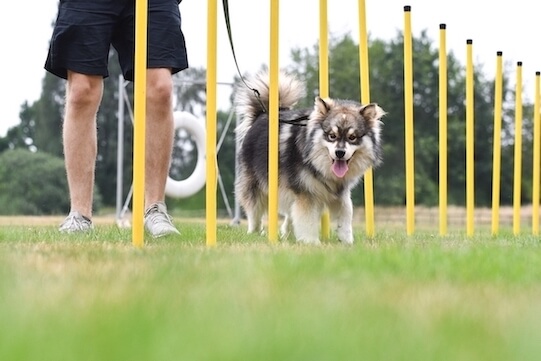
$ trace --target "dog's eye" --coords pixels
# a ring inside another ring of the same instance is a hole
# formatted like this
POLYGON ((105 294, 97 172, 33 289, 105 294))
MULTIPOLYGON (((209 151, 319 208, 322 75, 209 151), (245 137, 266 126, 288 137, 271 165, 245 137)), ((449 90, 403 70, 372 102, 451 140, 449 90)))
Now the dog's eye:
POLYGON ((328 133, 327 136, 328 140, 331 141, 335 141, 337 138, 336 134, 332 133, 328 133))
POLYGON ((358 142, 362 140, 362 138, 367 134, 365 133, 359 135, 353 134, 349 135, 348 140, 350 142, 358 142))

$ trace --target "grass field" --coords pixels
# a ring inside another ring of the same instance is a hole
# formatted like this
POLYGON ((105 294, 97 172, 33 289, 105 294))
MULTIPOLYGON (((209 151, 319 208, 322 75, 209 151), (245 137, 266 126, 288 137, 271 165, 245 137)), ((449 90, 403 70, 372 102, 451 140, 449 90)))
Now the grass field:
POLYGON ((131 231, 108 224, 98 224, 94 233, 81 236, 68 236, 57 233, 56 226, 34 222, 30 226, 16 223, 0 225, 0 360, 397 360, 538 360, 541 354, 541 252, 539 238, 524 233, 514 237, 506 226, 494 237, 485 229, 479 229, 473 237, 466 237, 461 228, 451 229, 448 236, 439 236, 436 229, 423 228, 411 236, 406 236, 403 225, 379 228, 374 239, 366 239, 362 230, 357 229, 355 246, 345 248, 332 238, 320 247, 296 245, 291 240, 274 245, 269 244, 264 236, 246 236, 244 227, 231 227, 224 223, 219 225, 217 247, 206 248, 204 222, 178 222, 182 237, 147 241, 141 250, 131 245, 131 231))

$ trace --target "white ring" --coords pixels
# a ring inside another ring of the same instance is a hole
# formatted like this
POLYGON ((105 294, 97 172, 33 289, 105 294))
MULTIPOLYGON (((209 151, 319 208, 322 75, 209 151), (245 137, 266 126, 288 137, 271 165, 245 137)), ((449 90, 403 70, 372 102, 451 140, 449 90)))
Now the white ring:
POLYGON ((187 198, 199 192, 204 186, 206 182, 206 153, 205 155, 206 133, 204 124, 192 114, 184 111, 174 111, 174 126, 175 132, 181 129, 186 130, 192 137, 197 147, 198 157, 195 168, 191 175, 186 179, 177 181, 168 176, 165 188, 165 195, 177 198, 187 198))

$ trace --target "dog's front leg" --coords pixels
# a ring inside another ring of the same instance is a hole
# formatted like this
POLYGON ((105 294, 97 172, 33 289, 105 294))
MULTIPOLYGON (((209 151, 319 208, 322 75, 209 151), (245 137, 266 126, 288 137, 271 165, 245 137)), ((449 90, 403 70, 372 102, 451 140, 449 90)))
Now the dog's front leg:
POLYGON ((280 235, 281 239, 287 239, 291 230, 292 225, 291 218, 288 214, 284 214, 284 219, 280 229, 280 235))
POLYGON ((296 200, 293 203, 291 209, 291 215, 294 233, 297 242, 318 245, 321 243, 319 237, 319 228, 321 213, 321 205, 318 205, 306 196, 298 196, 296 200))
POLYGON ((262 224, 262 219, 263 213, 260 205, 255 204, 255 205, 250 204, 249 206, 245 206, 245 211, 247 216, 248 224, 248 234, 255 233, 263 233, 262 224))
POLYGON ((335 219, 336 223, 336 229, 337 235, 340 241, 345 244, 352 244, 354 240, 352 227, 353 207, 351 199, 349 194, 345 194, 342 198, 335 202, 332 202, 329 206, 331 216, 335 219))
POLYGON ((249 234, 262 231, 261 226, 261 222, 259 218, 252 216, 248 216, 248 229, 247 233, 249 234))

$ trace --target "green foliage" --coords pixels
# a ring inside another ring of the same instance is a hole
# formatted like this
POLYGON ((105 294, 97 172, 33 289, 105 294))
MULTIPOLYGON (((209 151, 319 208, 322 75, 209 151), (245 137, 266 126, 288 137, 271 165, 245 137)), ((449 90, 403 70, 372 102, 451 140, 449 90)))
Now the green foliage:
POLYGON ((26 150, 18 149, 6 151, 0 154, 0 191, 0 214, 8 215, 13 214, 55 214, 67 212, 69 206, 69 201, 63 159, 41 152, 32 153, 26 150))
MULTIPOLYGON (((0 215, 38 215, 63 214, 69 212, 69 196, 63 159, 44 152, 32 152, 21 148, 0 153, 0 208, 0 215)), ((101 205, 101 194, 96 186, 94 198, 94 209, 99 209, 101 205)))
POLYGON ((19 125, 9 129, 5 138, 0 138, 0 152, 9 149, 14 149, 18 148, 27 149, 35 149, 34 143, 35 125, 34 119, 35 109, 29 106, 26 101, 21 107, 20 117, 21 121, 19 125))
POLYGON ((27 120, 22 116, 22 124, 27 124, 34 127, 34 131, 33 144, 37 149, 59 157, 63 156, 62 135, 62 127, 64 107, 65 91, 65 82, 64 80, 46 72, 44 77, 42 90, 40 98, 36 102, 32 104, 30 113, 32 116, 27 120))

